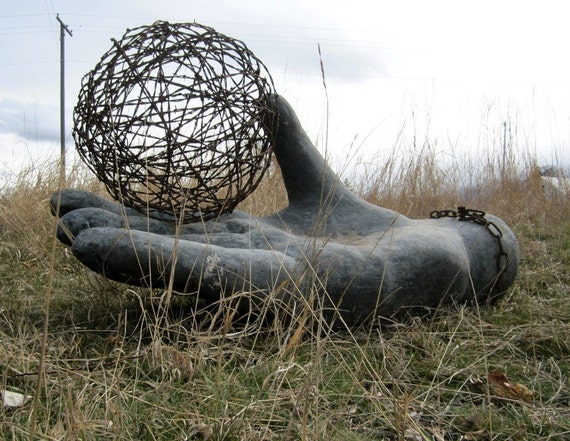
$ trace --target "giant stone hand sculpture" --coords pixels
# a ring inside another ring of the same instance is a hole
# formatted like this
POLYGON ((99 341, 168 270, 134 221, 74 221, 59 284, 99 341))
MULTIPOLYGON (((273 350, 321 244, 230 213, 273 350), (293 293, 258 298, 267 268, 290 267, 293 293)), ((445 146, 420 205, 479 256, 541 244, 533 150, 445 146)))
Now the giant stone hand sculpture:
POLYGON ((151 218, 87 192, 76 190, 63 190, 51 197, 52 210, 60 215, 59 240, 72 246, 73 254, 88 267, 113 280, 135 285, 172 288, 183 293, 197 292, 201 298, 213 303, 236 292, 250 292, 250 297, 241 296, 243 308, 254 308, 268 296, 287 303, 309 300, 309 292, 317 292, 320 298, 311 300, 324 306, 325 315, 331 317, 338 312, 349 326, 378 317, 389 317, 408 312, 413 313, 447 304, 457 304, 498 298, 512 285, 518 269, 519 251, 514 235, 504 222, 493 216, 486 216, 484 222, 463 222, 450 218, 414 220, 391 210, 369 204, 356 196, 341 183, 308 138, 290 105, 282 97, 274 96, 280 119, 274 153, 281 169, 289 201, 287 208, 266 217, 257 217, 238 211, 207 222, 177 226, 151 218))

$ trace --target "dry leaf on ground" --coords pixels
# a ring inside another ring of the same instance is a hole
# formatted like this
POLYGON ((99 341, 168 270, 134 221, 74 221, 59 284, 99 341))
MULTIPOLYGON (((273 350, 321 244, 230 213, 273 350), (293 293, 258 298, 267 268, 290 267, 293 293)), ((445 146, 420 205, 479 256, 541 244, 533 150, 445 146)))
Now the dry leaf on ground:
POLYGON ((488 383, 491 394, 499 398, 524 401, 524 402, 529 403, 533 401, 533 392, 523 385, 511 383, 508 379, 505 374, 497 371, 493 371, 488 373, 488 383))

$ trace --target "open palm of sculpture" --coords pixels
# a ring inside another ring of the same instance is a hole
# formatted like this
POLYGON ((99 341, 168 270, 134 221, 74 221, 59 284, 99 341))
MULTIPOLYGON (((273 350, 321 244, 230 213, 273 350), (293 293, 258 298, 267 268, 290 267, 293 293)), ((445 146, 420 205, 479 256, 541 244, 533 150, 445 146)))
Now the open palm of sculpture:
POLYGON ((240 308, 255 309, 270 298, 288 305, 310 302, 319 304, 327 317, 339 316, 349 325, 372 319, 422 311, 448 304, 458 304, 499 298, 513 284, 519 263, 519 252, 516 239, 506 224, 494 216, 485 216, 496 232, 489 235, 489 228, 476 222, 461 222, 451 218, 414 220, 391 210, 370 204, 359 198, 343 185, 308 138, 291 106, 281 96, 274 96, 274 104, 280 116, 274 152, 281 170, 289 201, 287 208, 268 216, 257 217, 238 211, 204 223, 189 224, 178 227, 146 216, 85 191, 66 189, 54 194, 51 201, 52 210, 60 216, 58 238, 72 247, 73 254, 86 266, 110 279, 134 285, 173 288, 177 292, 194 293, 211 303, 240 292, 240 308))

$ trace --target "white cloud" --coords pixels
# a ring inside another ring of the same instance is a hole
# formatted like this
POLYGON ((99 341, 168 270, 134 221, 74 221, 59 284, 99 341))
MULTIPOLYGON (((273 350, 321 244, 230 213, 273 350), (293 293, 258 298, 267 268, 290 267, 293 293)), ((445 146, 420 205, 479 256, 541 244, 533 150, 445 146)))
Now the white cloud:
POLYGON ((60 112, 58 107, 52 103, 38 102, 25 102, 12 99, 0 99, 0 133, 16 135, 24 139, 32 141, 48 141, 57 142, 59 139, 59 118, 60 112))

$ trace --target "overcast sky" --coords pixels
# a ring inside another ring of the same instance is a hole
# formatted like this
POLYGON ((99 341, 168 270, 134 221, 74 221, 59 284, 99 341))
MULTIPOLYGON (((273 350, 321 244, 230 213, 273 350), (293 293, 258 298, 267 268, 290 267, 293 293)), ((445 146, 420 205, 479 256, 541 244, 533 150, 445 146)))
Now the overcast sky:
POLYGON ((517 149, 530 150, 543 165, 570 152, 570 31, 566 1, 473 1, 294 0, 282 1, 242 0, 238 1, 220 0, 109 0, 91 1, 69 0, 1 0, 0 23, 0 169, 12 169, 22 160, 43 161, 47 154, 59 154, 59 26, 57 13, 74 34, 66 37, 66 83, 67 147, 73 149, 71 117, 83 75, 90 71, 111 46, 111 38, 119 39, 127 29, 163 20, 174 22, 198 22, 242 41, 267 65, 279 93, 292 103, 311 138, 323 149, 328 138, 327 150, 341 168, 346 152, 356 149, 364 155, 387 154, 396 146, 427 138, 443 155, 468 150, 479 155, 501 143, 503 122, 507 121, 517 149), (320 44, 327 88, 325 95, 318 49, 320 44))

